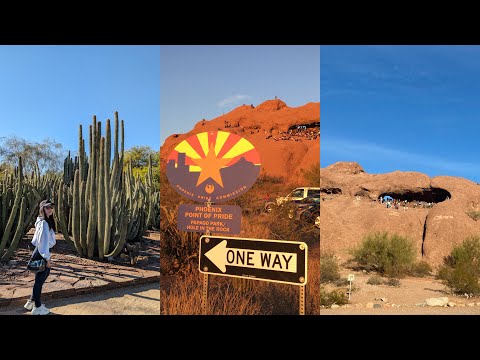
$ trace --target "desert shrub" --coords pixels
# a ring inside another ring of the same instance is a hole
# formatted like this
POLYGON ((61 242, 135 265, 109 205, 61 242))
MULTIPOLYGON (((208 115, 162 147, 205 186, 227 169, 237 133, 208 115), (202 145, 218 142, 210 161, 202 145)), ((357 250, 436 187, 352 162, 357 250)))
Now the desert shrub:
POLYGON ((302 241, 306 243, 310 246, 320 242, 319 229, 312 225, 306 226, 302 222, 295 219, 290 219, 289 216, 290 206, 283 206, 275 207, 272 212, 268 214, 271 234, 271 239, 278 240, 302 241))
POLYGON ((480 287, 479 283, 480 273, 480 237, 475 236, 466 239, 459 245, 453 248, 450 255, 444 258, 444 263, 440 268, 438 272, 438 277, 443 280, 444 284, 450 288, 455 293, 476 295, 480 294, 480 287))
POLYGON ((359 247, 352 250, 353 257, 360 267, 368 271, 376 271, 383 275, 392 276, 401 276, 406 274, 414 261, 415 257, 415 251, 414 244, 406 237, 395 234, 389 236, 387 232, 383 233, 374 233, 366 236, 359 247))
POLYGON ((312 165, 307 169, 306 170, 302 169, 301 171, 306 183, 304 186, 316 186, 316 187, 320 186, 320 163, 316 163, 312 165))
POLYGON ((338 287, 349 286, 349 282, 347 278, 341 278, 339 279, 334 281, 333 284, 338 287))
POLYGON ((399 287, 400 285, 401 284, 399 279, 392 277, 383 283, 386 284, 384 285, 395 287, 399 287))
POLYGON ((480 219, 480 211, 476 211, 472 210, 473 211, 468 211, 467 214, 470 218, 471 217, 473 220, 478 221, 476 220, 480 219))
POLYGON ((409 275, 419 277, 431 276, 433 270, 432 268, 427 262, 423 261, 419 261, 419 262, 414 263, 409 270, 409 275))
POLYGON ((343 290, 334 290, 330 292, 325 289, 322 286, 320 289, 320 304, 323 306, 330 306, 334 304, 340 305, 344 305, 348 303, 348 297, 343 290))
POLYGON ((336 257, 331 253, 321 253, 320 258, 320 283, 326 283, 335 282, 340 280, 340 275, 339 268, 336 257))
POLYGON ((367 281, 367 284, 374 285, 382 285, 384 282, 382 278, 378 275, 373 275, 375 276, 371 276, 367 281))

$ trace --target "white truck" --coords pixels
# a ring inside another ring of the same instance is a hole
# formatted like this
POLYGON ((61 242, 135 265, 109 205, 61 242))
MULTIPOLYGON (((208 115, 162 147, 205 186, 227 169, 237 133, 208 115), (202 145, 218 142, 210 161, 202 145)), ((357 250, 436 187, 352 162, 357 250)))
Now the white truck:
POLYGON ((292 203, 290 202, 296 203, 304 199, 309 198, 316 202, 320 202, 320 187, 299 187, 290 192, 287 196, 283 197, 277 197, 275 202, 271 201, 265 204, 265 212, 272 212, 272 206, 277 205, 275 206, 280 206, 285 203, 292 203))

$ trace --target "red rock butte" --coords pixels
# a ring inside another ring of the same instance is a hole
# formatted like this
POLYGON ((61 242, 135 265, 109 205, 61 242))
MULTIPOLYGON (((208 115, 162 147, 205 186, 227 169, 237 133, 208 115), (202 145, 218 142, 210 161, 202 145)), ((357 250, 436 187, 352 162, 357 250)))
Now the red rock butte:
POLYGON ((442 263, 445 256, 449 254, 453 247, 461 242, 467 237, 480 234, 480 221, 476 221, 469 216, 468 212, 480 210, 480 186, 476 183, 460 177, 440 176, 431 178, 423 173, 397 171, 384 174, 367 174, 358 163, 339 162, 321 169, 321 215, 320 220, 321 250, 338 254, 343 258, 349 258, 349 249, 358 245, 365 235, 374 232, 388 232, 407 236, 414 241, 417 252, 417 258, 436 266, 442 263), (398 209, 386 208, 385 204, 380 204, 377 199, 386 195, 402 201, 407 200, 407 208, 403 210, 403 204, 398 209))
POLYGON ((272 176, 282 176, 288 181, 302 181, 301 170, 309 169, 313 164, 319 164, 320 154, 320 102, 311 102, 299 107, 290 107, 284 102, 278 99, 265 101, 257 106, 250 104, 245 104, 236 108, 228 113, 210 120, 202 119, 196 123, 192 130, 184 134, 174 134, 168 137, 160 150, 160 166, 164 172, 168 157, 175 147, 182 141, 193 135, 203 132, 214 131, 224 131, 236 134, 245 138, 255 146, 260 156, 262 168, 262 173, 272 176))

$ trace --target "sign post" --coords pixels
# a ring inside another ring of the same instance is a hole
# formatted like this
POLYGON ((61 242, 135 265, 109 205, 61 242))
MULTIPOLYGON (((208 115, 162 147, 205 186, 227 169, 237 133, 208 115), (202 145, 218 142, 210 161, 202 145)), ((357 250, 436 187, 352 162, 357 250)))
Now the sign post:
POLYGON ((203 278, 203 282, 202 301, 202 314, 204 315, 208 315, 208 300, 209 280, 209 276, 207 273, 203 273, 205 274, 202 274, 203 278))
POLYGON ((350 301, 351 295, 352 283, 354 280, 354 274, 349 274, 347 278, 347 279, 349 282, 349 290, 348 294, 349 294, 348 300, 350 301))
MULTIPOLYGON (((202 314, 204 315, 208 315, 208 303, 209 283, 209 274, 204 272, 203 276, 203 280, 202 299, 202 314)), ((211 206, 211 202, 207 202, 206 204, 209 209, 211 206)), ((210 234, 210 230, 206 229, 206 235, 209 236, 210 234)))
POLYGON ((291 284, 299 286, 299 314, 305 315, 305 287, 307 280, 308 247, 306 243, 280 240, 255 239, 214 236, 210 233, 231 235, 241 233, 241 207, 229 205, 211 205, 231 200, 243 194, 251 188, 260 174, 260 157, 254 146, 247 140, 235 134, 222 131, 211 131, 193 135, 178 144, 167 159, 166 175, 171 185, 178 193, 187 198, 204 204, 183 204, 178 207, 177 228, 182 231, 206 233, 200 238, 199 253, 199 269, 202 276, 202 314, 208 314, 209 274, 291 284))
POLYGON ((305 285, 301 285, 299 291, 300 296, 299 297, 299 315, 305 315, 305 285))

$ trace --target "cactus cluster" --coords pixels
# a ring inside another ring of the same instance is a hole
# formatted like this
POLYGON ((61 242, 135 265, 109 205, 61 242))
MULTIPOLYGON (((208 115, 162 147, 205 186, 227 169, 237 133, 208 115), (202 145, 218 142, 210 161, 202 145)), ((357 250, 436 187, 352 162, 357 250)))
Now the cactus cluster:
POLYGON ((8 174, 0 183, 0 261, 4 262, 9 261, 17 247, 19 242, 26 234, 32 225, 38 213, 38 206, 41 196, 35 185, 35 179, 39 178, 36 175, 31 178, 25 177, 23 173, 22 159, 20 157, 18 164, 13 174, 8 174))
POLYGON ((68 244, 82 256, 91 258, 98 256, 99 260, 118 255, 121 251, 126 241, 139 241, 147 229, 158 229, 160 221, 160 195, 158 190, 154 189, 151 158, 149 160, 149 170, 145 179, 134 177, 131 164, 124 166, 124 121, 119 122, 117 111, 114 122, 113 160, 110 119, 106 121, 105 136, 102 136, 102 124, 94 117, 89 129, 89 152, 88 157, 81 124, 79 127, 78 154, 73 160, 70 151, 65 159, 63 174, 40 174, 38 170, 32 172, 30 176, 23 176, 22 158, 14 173, 6 175, 0 182, 0 261, 8 261, 13 254, 19 242, 33 225, 38 212, 38 204, 43 199, 52 199, 57 204, 55 215, 59 229, 68 244))
POLYGON ((87 156, 81 124, 79 130, 79 148, 78 155, 73 159, 69 156, 65 159, 64 168, 64 175, 57 188, 57 214, 59 226, 66 240, 73 242, 75 248, 81 256, 92 258, 97 255, 100 260, 108 257, 117 255, 122 249, 127 236, 129 213, 129 209, 126 205, 125 178, 123 171, 124 145, 124 122, 121 120, 121 147, 119 151, 119 124, 118 115, 116 111, 114 127, 114 156, 112 162, 111 155, 111 132, 110 119, 106 124, 106 134, 102 137, 102 124, 94 117, 89 129, 89 156, 87 156))

